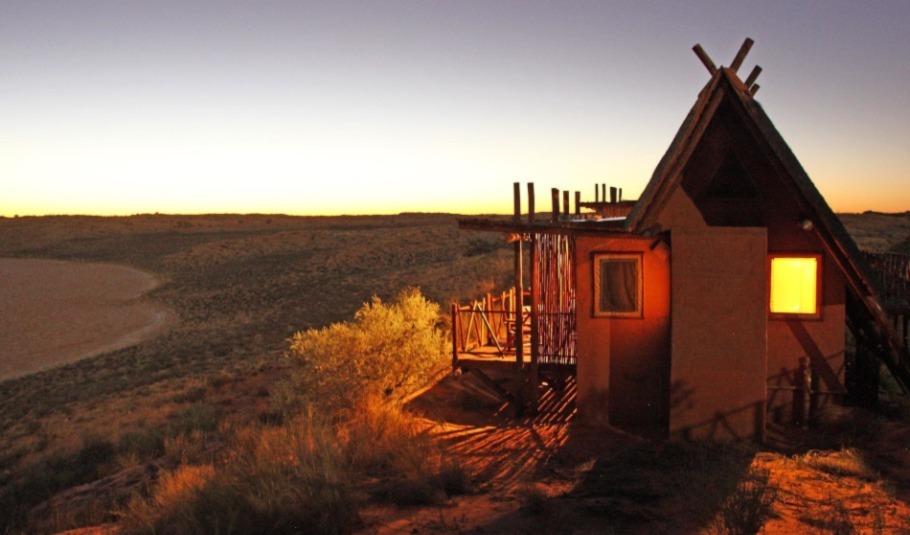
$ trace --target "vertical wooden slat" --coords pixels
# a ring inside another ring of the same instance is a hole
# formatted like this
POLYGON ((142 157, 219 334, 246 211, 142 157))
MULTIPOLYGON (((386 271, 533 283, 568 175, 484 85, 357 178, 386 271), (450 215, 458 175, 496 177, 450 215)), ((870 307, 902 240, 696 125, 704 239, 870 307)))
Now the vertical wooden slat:
POLYGON ((581 192, 579 191, 575 191, 575 213, 576 215, 580 215, 581 192))
POLYGON ((570 214, 570 203, 569 205, 570 197, 570 192, 567 190, 563 192, 563 208, 562 213, 567 216, 570 214))
POLYGON ((610 187, 610 203, 612 204, 616 204, 617 200, 617 188, 615 187, 610 187))

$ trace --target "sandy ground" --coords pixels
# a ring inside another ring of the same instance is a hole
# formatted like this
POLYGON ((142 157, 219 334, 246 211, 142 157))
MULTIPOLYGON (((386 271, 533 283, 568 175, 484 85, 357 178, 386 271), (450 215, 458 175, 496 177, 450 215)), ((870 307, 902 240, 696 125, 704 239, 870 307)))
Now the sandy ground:
POLYGON ((0 258, 0 381, 18 377, 56 366, 132 345, 165 329, 174 315, 166 308, 143 296, 160 284, 153 275, 127 267, 109 264, 67 262, 53 260, 0 258))

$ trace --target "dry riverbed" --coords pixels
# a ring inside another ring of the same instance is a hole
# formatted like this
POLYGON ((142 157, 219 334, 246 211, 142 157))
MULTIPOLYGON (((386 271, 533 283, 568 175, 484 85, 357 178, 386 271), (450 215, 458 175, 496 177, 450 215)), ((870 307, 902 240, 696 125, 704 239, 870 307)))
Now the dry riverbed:
POLYGON ((42 259, 23 259, 1 258, 0 263, 0 356, 0 382, 135 344, 163 330, 170 322, 172 315, 167 308, 144 296, 161 283, 155 276, 135 269, 112 264, 71 262, 42 259))

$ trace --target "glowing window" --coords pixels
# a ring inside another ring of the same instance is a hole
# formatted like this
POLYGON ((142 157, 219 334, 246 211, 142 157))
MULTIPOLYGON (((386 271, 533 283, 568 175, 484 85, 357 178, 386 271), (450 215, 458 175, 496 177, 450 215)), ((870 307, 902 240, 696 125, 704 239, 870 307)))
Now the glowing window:
POLYGON ((642 255, 638 253, 596 253, 594 257, 594 317, 642 318, 643 289, 642 278, 642 255))
POLYGON ((819 316, 819 272, 820 256, 772 256, 770 260, 770 313, 775 314, 811 316, 819 316))

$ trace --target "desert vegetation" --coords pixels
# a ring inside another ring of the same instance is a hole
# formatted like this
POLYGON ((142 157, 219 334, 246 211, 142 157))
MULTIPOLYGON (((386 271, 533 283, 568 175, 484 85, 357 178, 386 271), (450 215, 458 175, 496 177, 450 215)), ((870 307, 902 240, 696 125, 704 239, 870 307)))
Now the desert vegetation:
POLYGON ((136 533, 344 533, 357 526, 359 505, 370 499, 410 505, 439 503, 451 494, 466 492, 469 479, 464 471, 446 463, 444 454, 427 435, 424 426, 401 410, 402 401, 440 371, 445 364, 444 333, 437 328, 440 309, 414 290, 405 290, 389 305, 376 298, 358 310, 353 321, 295 334, 288 357, 294 362, 289 376, 280 386, 281 417, 274 423, 259 423, 221 430, 230 443, 214 465, 204 459, 184 458, 176 470, 160 478, 147 498, 134 498, 125 511, 126 526, 136 533))
MULTIPOLYGON (((910 439, 905 407, 898 401, 882 416, 854 411, 815 430, 797 430, 766 448, 728 445, 655 443, 550 417, 516 419, 478 386, 445 376, 417 398, 412 394, 446 367, 446 319, 439 306, 509 286, 511 250, 499 236, 458 232, 450 215, 405 214, 398 216, 312 218, 254 215, 0 218, 0 256, 112 262, 156 273, 164 283, 149 296, 173 309, 179 320, 171 330, 138 345, 0 384, 0 533, 51 532, 101 524, 124 532, 179 533, 458 531, 650 532, 753 533, 899 533, 910 529, 910 461, 903 445, 910 439)), ((910 214, 844 214, 845 224, 864 249, 900 250, 910 237, 910 214)))
POLYGON ((0 532, 26 529, 52 530, 117 519, 113 512, 136 490, 141 492, 162 473, 175 469, 187 448, 205 458, 226 447, 226 430, 238 422, 272 422, 282 417, 271 397, 291 371, 292 359, 285 358, 292 335, 351 318, 371 298, 389 299, 406 287, 418 286, 434 303, 462 299, 503 285, 510 263, 506 244, 497 236, 478 239, 457 231, 453 216, 412 214, 389 217, 300 218, 276 216, 137 216, 121 218, 57 217, 0 219, 0 255, 121 263, 158 274, 165 282, 149 296, 172 308, 180 320, 170 331, 143 344, 0 384, 0 532), (67 489, 102 480, 108 491, 92 490, 94 506, 83 507, 87 495, 59 495, 67 489), (136 472, 127 482, 116 479, 125 469, 136 472))

